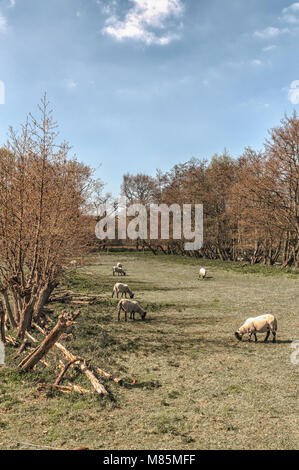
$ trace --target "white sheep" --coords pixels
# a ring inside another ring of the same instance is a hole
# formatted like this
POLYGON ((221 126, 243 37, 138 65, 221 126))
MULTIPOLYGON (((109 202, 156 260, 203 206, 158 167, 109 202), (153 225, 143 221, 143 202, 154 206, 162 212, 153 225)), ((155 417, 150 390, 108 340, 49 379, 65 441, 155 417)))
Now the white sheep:
POLYGON ((113 298, 115 293, 116 295, 117 299, 120 292, 122 298, 123 296, 124 294, 126 298, 128 293, 131 299, 134 297, 134 294, 128 286, 127 284, 120 283, 116 283, 114 286, 112 294, 112 296, 113 298))
POLYGON ((199 273, 200 278, 204 279, 205 278, 207 273, 205 268, 201 267, 199 273))
POLYGON ((135 313, 139 313, 141 317, 142 320, 144 320, 146 315, 146 311, 143 310, 137 301, 132 301, 127 299, 123 299, 119 301, 118 306, 118 321, 120 321, 120 313, 122 309, 125 313, 125 321, 127 321, 127 313, 130 313, 130 319, 136 320, 135 319, 135 313))
POLYGON ((126 275, 125 271, 121 268, 117 266, 113 266, 113 275, 114 277, 115 273, 118 273, 118 275, 120 274, 125 276, 126 275))
POLYGON ((277 342, 276 341, 277 321, 273 315, 269 315, 265 314, 267 315, 263 315, 253 318, 248 318, 245 322, 235 333, 236 338, 241 341, 244 334, 248 333, 249 337, 248 341, 252 341, 251 340, 252 333, 255 338, 255 342, 257 342, 257 338, 256 333, 261 333, 266 332, 266 336, 263 342, 267 342, 270 332, 272 332, 273 338, 273 343, 277 342))
POLYGON ((118 262, 116 266, 119 268, 123 268, 123 267, 122 263, 118 262))

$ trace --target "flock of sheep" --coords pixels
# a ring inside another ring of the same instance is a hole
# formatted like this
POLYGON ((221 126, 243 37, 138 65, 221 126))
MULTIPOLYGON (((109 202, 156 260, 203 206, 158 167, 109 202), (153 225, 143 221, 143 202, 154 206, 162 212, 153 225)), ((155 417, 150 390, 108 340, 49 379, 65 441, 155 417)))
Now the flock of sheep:
MULTIPOLYGON (((252 318, 248 318, 245 322, 235 333, 235 337, 241 342, 243 335, 248 334, 248 339, 249 343, 253 334, 254 337, 257 343, 257 337, 256 333, 267 333, 264 342, 267 342, 271 331, 273 338, 273 343, 276 343, 277 321, 273 315, 267 314, 252 318)), ((127 293, 131 299, 134 299, 134 294, 126 283, 116 283, 113 288, 112 297, 116 294, 117 299, 120 293, 121 297, 125 296, 125 299, 121 299, 118 304, 118 321, 120 321, 120 312, 124 310, 125 316, 125 321, 127 321, 127 314, 130 313, 130 319, 135 320, 135 313, 139 314, 142 320, 145 320, 146 313, 137 301, 135 301, 127 299, 127 293)), ((126 276, 126 272, 123 270, 123 266, 121 263, 117 263, 117 265, 113 267, 113 276, 116 274, 126 276)), ((206 269, 202 267, 199 272, 199 276, 202 280, 206 277, 207 273, 206 269)))
MULTIPOLYGON (((121 294, 121 297, 125 296, 125 299, 121 299, 118 305, 118 321, 120 321, 120 312, 124 310, 125 316, 125 321, 127 321, 127 314, 130 313, 130 319, 135 320, 135 313, 139 314, 142 320, 144 320, 146 315, 146 311, 144 311, 137 301, 129 300, 126 298, 128 293, 130 299, 134 299, 134 294, 128 286, 127 284, 121 283, 116 283, 113 288, 112 297, 116 294, 117 299, 119 294, 121 294)), ((117 263, 117 265, 113 267, 113 277, 117 273, 125 276, 126 274, 121 263, 117 263)))

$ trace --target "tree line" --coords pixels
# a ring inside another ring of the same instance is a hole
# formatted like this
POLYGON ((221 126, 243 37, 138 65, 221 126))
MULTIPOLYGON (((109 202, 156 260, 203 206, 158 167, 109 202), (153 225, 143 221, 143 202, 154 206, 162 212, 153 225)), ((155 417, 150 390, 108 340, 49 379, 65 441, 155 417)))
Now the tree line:
POLYGON ((150 248, 155 254, 160 250, 166 253, 233 261, 244 260, 252 264, 259 263, 270 265, 281 263, 283 267, 299 266, 299 119, 295 111, 291 116, 285 116, 279 126, 270 130, 262 151, 246 148, 243 154, 237 158, 232 158, 226 151, 219 155, 215 155, 210 161, 193 158, 184 163, 175 165, 170 171, 164 172, 158 170, 155 177, 141 173, 124 175, 121 190, 129 203, 143 203, 150 211, 150 204, 157 204, 203 204, 204 216, 204 243, 200 250, 189 252, 184 251, 184 239, 152 240, 148 237, 137 241, 137 246, 150 248))

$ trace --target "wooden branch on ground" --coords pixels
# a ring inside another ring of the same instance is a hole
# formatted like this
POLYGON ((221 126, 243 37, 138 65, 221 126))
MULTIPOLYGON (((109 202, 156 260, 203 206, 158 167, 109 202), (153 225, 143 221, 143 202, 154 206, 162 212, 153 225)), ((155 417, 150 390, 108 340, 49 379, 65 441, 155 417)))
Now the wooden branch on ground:
POLYGON ((25 334, 26 336, 26 337, 32 341, 34 343, 38 343, 38 340, 36 339, 30 334, 29 333, 27 330, 25 334))
POLYGON ((55 382, 54 381, 54 385, 59 385, 63 377, 67 371, 70 366, 78 361, 83 360, 80 358, 75 358, 75 359, 67 363, 63 369, 58 376, 55 382))
MULTIPOLYGON (((79 366, 82 372, 84 372, 87 377, 90 381, 96 392, 103 395, 108 395, 108 393, 106 389, 97 379, 92 371, 88 369, 86 363, 82 362, 81 361, 79 366)), ((65 348, 62 344, 57 341, 55 344, 55 347, 60 350, 69 361, 70 362, 75 360, 77 356, 75 356, 65 348)), ((32 325, 33 326, 44 335, 46 335, 45 331, 40 326, 33 322, 32 325)))
POLYGON ((38 386, 37 390, 39 391, 43 390, 48 389, 58 390, 64 393, 69 393, 74 391, 79 393, 84 394, 90 393, 90 391, 82 387, 75 384, 73 384, 69 382, 69 385, 67 386, 52 384, 42 383, 38 384, 38 386))
POLYGON ((13 360, 17 359, 22 353, 26 348, 28 345, 27 339, 24 339, 20 347, 17 352, 13 357, 13 360))
POLYGON ((97 367, 96 370, 99 374, 105 377, 106 379, 111 380, 120 385, 123 383, 123 379, 119 378, 116 378, 111 375, 113 374, 110 374, 101 369, 97 367))
POLYGON ((16 344, 17 344, 15 339, 11 336, 10 335, 6 335, 6 341, 14 346, 16 346, 16 344))
POLYGON ((78 316, 79 312, 71 316, 64 312, 59 318, 57 323, 53 329, 50 333, 39 346, 20 363, 19 366, 23 371, 28 371, 32 369, 48 352, 55 344, 61 335, 65 332, 67 328, 73 324, 73 320, 78 316))

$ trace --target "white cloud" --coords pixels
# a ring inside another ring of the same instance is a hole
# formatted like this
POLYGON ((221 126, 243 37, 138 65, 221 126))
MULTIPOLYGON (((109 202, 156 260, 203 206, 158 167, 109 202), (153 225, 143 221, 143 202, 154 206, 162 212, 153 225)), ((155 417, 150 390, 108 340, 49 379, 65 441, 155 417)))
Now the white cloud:
POLYGON ((288 23, 293 24, 299 23, 299 2, 295 2, 297 3, 294 3, 290 6, 282 10, 282 20, 288 23))
POLYGON ((66 79, 64 83, 65 83, 66 88, 70 89, 74 89, 78 87, 77 86, 78 84, 72 79, 66 79))
POLYGON ((288 31, 286 28, 282 30, 278 28, 274 27, 267 27, 266 29, 259 31, 255 31, 254 34, 255 37, 263 39, 270 39, 278 36, 283 33, 288 32, 288 31))
POLYGON ((9 0, 9 7, 13 8, 15 6, 16 2, 16 0, 9 0))
POLYGON ((0 33, 5 33, 7 29, 7 22, 5 17, 0 13, 0 33))
POLYGON ((184 8, 181 0, 130 0, 133 5, 126 14, 124 20, 120 20, 115 13, 116 10, 108 17, 103 33, 107 34, 120 41, 127 39, 132 39, 143 42, 148 45, 153 44, 165 45, 176 39, 180 38, 177 33, 172 32, 172 25, 168 21, 181 16, 184 8))
POLYGON ((289 97, 289 101, 293 104, 299 104, 299 80, 296 80, 292 82, 290 86, 288 95, 289 97))
POLYGON ((269 52, 276 49, 278 47, 275 45, 271 45, 266 47, 265 47, 262 49, 264 53, 265 52, 269 52))
POLYGON ((263 65, 261 60, 257 59, 255 59, 251 61, 250 64, 254 66, 259 66, 263 65))

